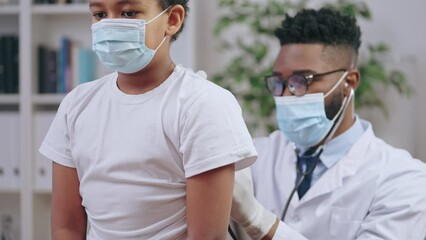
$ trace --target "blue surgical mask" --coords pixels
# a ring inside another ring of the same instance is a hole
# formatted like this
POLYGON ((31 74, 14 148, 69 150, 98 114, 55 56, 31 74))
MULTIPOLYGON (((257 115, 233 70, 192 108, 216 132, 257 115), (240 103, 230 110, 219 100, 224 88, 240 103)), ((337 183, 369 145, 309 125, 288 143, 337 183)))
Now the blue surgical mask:
POLYGON ((149 21, 141 19, 128 19, 122 18, 104 19, 92 25, 92 48, 95 51, 101 62, 111 70, 129 74, 137 72, 146 67, 152 60, 156 52, 164 42, 166 38, 165 36, 159 46, 154 50, 147 47, 145 43, 146 33, 146 25, 156 19, 169 9, 167 9, 149 21))
POLYGON ((346 71, 333 88, 326 94, 321 93, 307 94, 303 96, 294 96, 274 97, 276 105, 276 115, 279 127, 286 137, 297 145, 303 147, 310 147, 319 144, 327 135, 329 133, 337 118, 341 114, 338 114, 331 120, 326 117, 324 98, 334 91, 336 88, 346 76, 347 72, 346 71))

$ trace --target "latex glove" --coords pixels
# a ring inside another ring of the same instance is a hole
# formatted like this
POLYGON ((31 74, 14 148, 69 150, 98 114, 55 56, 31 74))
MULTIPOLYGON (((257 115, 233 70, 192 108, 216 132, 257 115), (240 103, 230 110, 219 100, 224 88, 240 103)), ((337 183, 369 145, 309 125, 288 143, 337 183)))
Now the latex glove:
POLYGON ((250 168, 246 168, 235 173, 235 179, 233 199, 231 213, 231 219, 242 226, 250 237, 255 240, 262 239, 269 231, 277 219, 275 215, 261 205, 256 199, 254 195, 250 168))

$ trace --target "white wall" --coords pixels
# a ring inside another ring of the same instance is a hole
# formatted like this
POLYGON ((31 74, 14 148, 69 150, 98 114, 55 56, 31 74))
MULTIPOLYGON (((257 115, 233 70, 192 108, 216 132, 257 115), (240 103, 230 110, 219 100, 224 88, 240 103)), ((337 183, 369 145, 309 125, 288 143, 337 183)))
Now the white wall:
POLYGON ((422 11, 426 6, 426 2, 417 0, 403 1, 392 0, 386 2, 386 6, 383 5, 383 1, 375 0, 368 2, 373 12, 373 21, 369 23, 362 23, 361 26, 364 34, 363 39, 371 41, 385 41, 391 45, 393 55, 387 60, 391 66, 400 66, 406 73, 411 85, 415 88, 415 92, 412 98, 408 99, 402 99, 392 91, 383 96, 388 103, 388 107, 390 111, 390 117, 387 121, 380 115, 372 113, 369 114, 374 124, 374 128, 379 136, 383 137, 387 141, 396 146, 404 148, 408 150, 416 157, 426 161, 426 149, 424 145, 426 142, 426 126, 422 124, 426 121, 426 109, 425 105, 426 101, 426 85, 424 77, 426 73, 425 65, 426 63, 426 28, 423 26, 426 21, 426 17, 422 11))
MULTIPOLYGON (((392 55, 386 60, 389 65, 399 67, 407 73, 410 83, 415 89, 415 95, 409 99, 402 98, 392 91, 379 93, 387 103, 390 114, 388 120, 376 109, 359 112, 362 117, 372 121, 376 134, 395 146, 407 149, 416 157, 426 161, 426 147, 422 147, 426 141, 426 127, 422 125, 426 120, 426 83, 423 76, 426 76, 426 29, 423 25, 426 21, 426 15, 422 12, 426 7, 426 1, 414 0, 403 1, 391 0, 385 2, 377 0, 368 0, 368 4, 372 12, 373 18, 371 22, 360 21, 363 34, 363 41, 373 43, 380 41, 388 42, 392 50, 392 55)), ((203 4, 197 4, 195 11, 197 11, 196 42, 196 58, 195 68, 204 70, 210 75, 220 70, 226 62, 226 56, 218 50, 218 41, 212 36, 213 27, 220 14, 216 1, 203 1, 203 4)), ((326 1, 320 0, 312 1, 314 6, 326 1)))

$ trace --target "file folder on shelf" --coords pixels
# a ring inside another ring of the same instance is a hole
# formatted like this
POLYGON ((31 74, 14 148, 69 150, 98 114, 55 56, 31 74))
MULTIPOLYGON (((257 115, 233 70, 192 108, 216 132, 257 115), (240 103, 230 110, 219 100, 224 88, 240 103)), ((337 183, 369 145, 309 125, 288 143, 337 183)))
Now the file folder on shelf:
POLYGON ((20 183, 19 171, 20 161, 20 139, 19 116, 19 112, 14 112, 0 111, 0 169, 0 191, 19 191, 20 183))
POLYGON ((39 153, 38 150, 55 116, 55 112, 49 112, 39 112, 35 113, 34 118, 34 140, 35 145, 33 149, 35 151, 34 155, 36 159, 35 160, 35 169, 34 167, 35 174, 34 189, 38 192, 51 192, 51 181, 52 175, 51 166, 52 162, 48 159, 39 153))

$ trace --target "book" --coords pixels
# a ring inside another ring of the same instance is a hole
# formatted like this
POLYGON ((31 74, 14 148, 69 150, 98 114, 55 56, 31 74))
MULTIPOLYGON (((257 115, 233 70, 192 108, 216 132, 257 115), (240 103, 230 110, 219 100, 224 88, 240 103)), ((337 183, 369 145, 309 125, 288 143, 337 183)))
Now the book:
POLYGON ((4 37, 3 35, 4 66, 5 66, 4 70, 5 80, 5 92, 8 93, 16 93, 17 91, 16 87, 18 84, 17 67, 18 69, 16 57, 17 59, 17 52, 15 40, 16 42, 18 37, 9 35, 5 35, 4 37))
POLYGON ((13 46, 13 56, 12 61, 13 61, 12 65, 13 69, 12 68, 13 74, 13 79, 11 83, 11 93, 18 93, 19 91, 19 47, 19 37, 17 36, 12 36, 13 46))
POLYGON ((46 70, 45 72, 46 67, 45 67, 47 60, 46 62, 47 54, 47 48, 43 46, 38 46, 37 50, 38 62, 37 61, 38 67, 38 89, 39 93, 46 93, 46 86, 45 82, 46 76, 46 70))
POLYGON ((39 93, 56 93, 57 91, 58 76, 57 67, 57 51, 44 46, 38 46, 38 79, 39 93))
POLYGON ((58 54, 56 50, 52 49, 47 49, 46 56, 46 70, 45 89, 47 93, 56 93, 57 89, 58 78, 57 65, 57 58, 58 54))
POLYGON ((73 41, 72 48, 72 57, 73 79, 73 89, 77 86, 82 83, 83 83, 95 80, 96 66, 96 56, 92 49, 82 47, 77 44, 73 41))
POLYGON ((58 90, 57 92, 61 93, 65 93, 70 91, 72 88, 72 78, 71 47, 71 43, 70 39, 66 37, 62 37, 60 45, 59 54, 59 59, 58 63, 59 65, 58 69, 59 71, 58 90))
POLYGON ((5 67, 5 60, 6 60, 4 51, 5 51, 4 47, 4 43, 3 38, 4 37, 0 36, 0 94, 2 93, 6 93, 6 84, 5 67))
POLYGON ((95 54, 91 49, 83 48, 79 48, 78 51, 78 84, 84 83, 86 82, 93 81, 95 78, 96 66, 96 58, 95 54))

